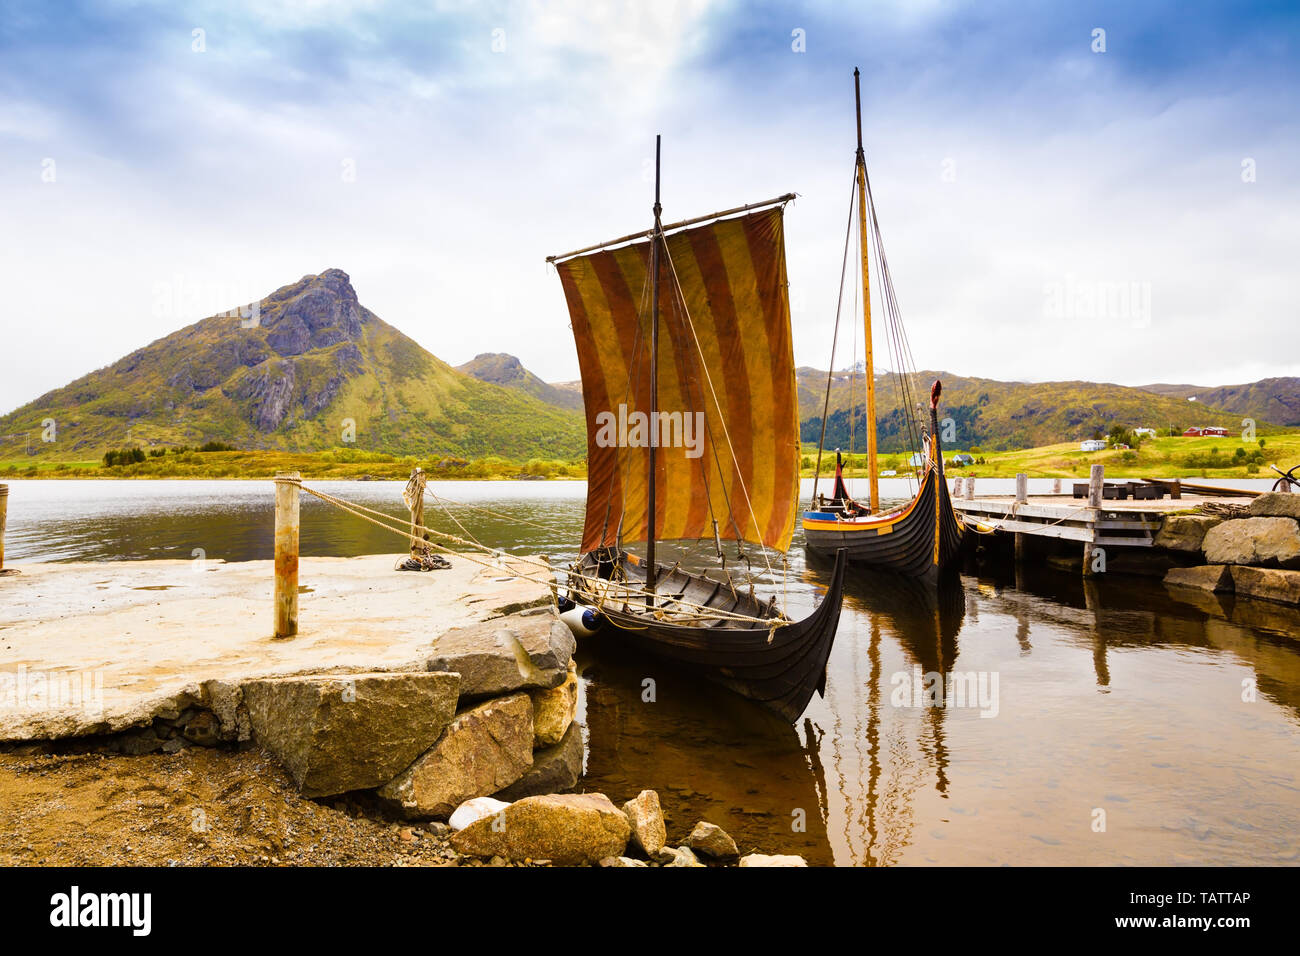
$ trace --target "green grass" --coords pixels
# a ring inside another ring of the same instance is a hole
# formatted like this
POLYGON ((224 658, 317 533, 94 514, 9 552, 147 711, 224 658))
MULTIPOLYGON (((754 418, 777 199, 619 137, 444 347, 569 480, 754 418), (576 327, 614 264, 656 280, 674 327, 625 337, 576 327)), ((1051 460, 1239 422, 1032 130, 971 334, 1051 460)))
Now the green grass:
MULTIPOLYGON (((1149 440, 1132 450, 1130 459, 1121 451, 1082 452, 1077 441, 1004 452, 967 452, 984 459, 984 464, 947 468, 951 476, 1010 477, 1022 472, 1032 477, 1087 478, 1092 464, 1104 464, 1107 477, 1124 478, 1155 477, 1184 478, 1268 478, 1277 476, 1268 466, 1272 463, 1285 470, 1300 462, 1300 434, 1265 435, 1265 444, 1262 450, 1257 442, 1243 442, 1238 438, 1193 438, 1171 437, 1149 440), (1257 473, 1251 474, 1244 463, 1231 464, 1227 467, 1206 467, 1188 464, 1189 457, 1203 462, 1214 448, 1227 465, 1239 446, 1250 452, 1261 450, 1264 458, 1257 473)), ((877 459, 881 470, 893 469, 905 476, 907 455, 882 453, 877 459)), ((860 476, 865 474, 865 454, 846 456, 846 475, 860 476)), ((817 448, 805 446, 803 476, 812 477, 817 448)), ((834 452, 823 454, 822 475, 833 475, 834 452)), ((944 449, 945 458, 948 462, 961 449, 944 449)))
POLYGON ((417 465, 425 469, 433 479, 511 479, 525 474, 553 479, 581 479, 586 477, 586 461, 535 458, 524 461, 494 456, 476 458, 399 456, 348 448, 338 448, 321 452, 243 451, 170 454, 135 464, 104 467, 102 461, 57 462, 29 459, 0 460, 0 481, 9 478, 101 478, 268 479, 281 472, 298 472, 305 478, 356 479, 366 477, 385 479, 406 479, 417 465))

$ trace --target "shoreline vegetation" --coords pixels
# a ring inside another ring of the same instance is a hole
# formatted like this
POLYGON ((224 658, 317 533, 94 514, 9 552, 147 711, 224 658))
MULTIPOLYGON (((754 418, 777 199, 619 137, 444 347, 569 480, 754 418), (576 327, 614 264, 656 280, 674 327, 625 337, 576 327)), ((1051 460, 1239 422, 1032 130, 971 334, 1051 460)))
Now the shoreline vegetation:
MULTIPOLYGON (((127 448, 115 450, 98 459, 57 460, 47 456, 0 459, 0 480, 28 478, 65 479, 149 479, 268 480, 278 473, 297 471, 306 479, 365 480, 405 480, 416 466, 424 469, 431 480, 583 480, 588 476, 585 459, 537 458, 521 460, 498 456, 476 458, 400 456, 351 448, 334 448, 317 452, 290 452, 274 450, 239 450, 213 443, 199 448, 127 448)), ((1275 464, 1285 470, 1300 460, 1300 433, 1273 433, 1248 442, 1237 438, 1162 437, 1135 442, 1133 447, 1083 452, 1076 441, 1020 450, 943 449, 950 476, 1011 478, 1022 472, 1033 478, 1087 478, 1092 464, 1104 464, 1108 478, 1139 477, 1257 479, 1276 477, 1269 464, 1275 464), (972 455, 975 465, 959 465, 952 463, 957 454, 972 455)), ((879 453, 878 468, 906 478, 908 456, 901 453, 879 453)), ((846 478, 866 477, 865 453, 844 453, 846 478)), ((817 448, 805 445, 801 451, 801 478, 813 478, 817 448)), ((834 449, 822 453, 822 478, 834 477, 834 449)))

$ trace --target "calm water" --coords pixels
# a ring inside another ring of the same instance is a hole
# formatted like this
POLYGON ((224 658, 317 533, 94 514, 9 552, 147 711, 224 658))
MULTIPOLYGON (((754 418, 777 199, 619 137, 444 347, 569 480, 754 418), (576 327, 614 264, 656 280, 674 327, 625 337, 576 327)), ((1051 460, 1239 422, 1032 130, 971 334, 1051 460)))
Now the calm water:
MULTIPOLYGON (((647 786, 660 790, 673 839, 681 839, 697 819, 711 819, 729 830, 745 850, 803 853, 811 862, 849 864, 1296 864, 1300 851, 1300 614, 1280 607, 1204 596, 1175 596, 1153 580, 1101 576, 1090 580, 1040 566, 994 575, 972 562, 956 583, 932 595, 891 577, 853 573, 831 662, 827 691, 793 728, 725 692, 690 682, 596 637, 580 648, 583 720, 588 730, 586 786, 622 799, 647 786), (932 676, 972 694, 951 706, 929 706, 910 692, 932 676), (655 679, 655 701, 641 699, 644 679, 655 679)), ((6 561, 190 558, 195 549, 226 561, 271 557, 272 491, 270 482, 23 482, 11 482, 6 561)), ((586 489, 580 482, 462 482, 433 485, 435 493, 532 523, 485 515, 462 505, 427 506, 430 524, 459 534, 457 520, 482 542, 513 550, 573 557, 586 489)), ((304 497, 301 550, 307 555, 401 551, 401 539, 304 497)), ((796 535, 786 584, 759 574, 759 588, 782 595, 794 617, 812 610, 830 569, 807 560, 796 535)), ((405 517, 397 482, 321 482, 332 493, 405 517)), ((901 482, 885 485, 885 495, 907 493, 901 482)))

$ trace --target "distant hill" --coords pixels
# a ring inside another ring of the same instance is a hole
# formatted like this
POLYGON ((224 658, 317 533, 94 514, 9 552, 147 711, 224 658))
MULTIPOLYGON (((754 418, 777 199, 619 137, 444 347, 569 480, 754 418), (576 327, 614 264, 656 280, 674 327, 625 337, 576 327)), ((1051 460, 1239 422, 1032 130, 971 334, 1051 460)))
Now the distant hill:
POLYGON ((575 383, 564 383, 558 386, 549 384, 525 368, 515 356, 504 353, 482 353, 463 365, 457 366, 457 370, 483 381, 520 391, 558 408, 580 411, 583 406, 580 385, 577 391, 567 387, 575 383))
POLYGON ((340 446, 404 455, 578 458, 586 452, 582 418, 514 388, 492 384, 455 370, 360 304, 346 272, 330 269, 278 289, 259 303, 256 318, 241 319, 238 314, 209 317, 134 351, 117 362, 44 395, 0 419, 0 435, 11 436, 0 457, 11 454, 15 435, 30 435, 32 453, 59 458, 90 458, 122 445, 193 445, 216 439, 242 448, 308 451, 340 446), (57 442, 40 442, 43 419, 56 421, 57 442))
MULTIPOLYGON (((957 448, 976 446, 989 450, 1018 449, 1084 439, 1107 432, 1113 424, 1167 430, 1171 425, 1181 429, 1193 424, 1216 424, 1239 429, 1241 415, 1132 387, 1079 381, 1038 383, 1022 383, 963 377, 944 372, 922 371, 916 376, 917 392, 913 397, 928 408, 929 385, 938 377, 944 383, 939 416, 954 419, 957 448)), ((865 425, 861 414, 865 403, 863 374, 839 371, 832 380, 826 447, 849 447, 850 406, 857 410, 853 446, 861 451, 865 446, 865 425)), ((881 451, 901 452, 908 447, 906 424, 894 375, 886 373, 876 375, 878 430, 881 451)), ((826 371, 801 366, 797 371, 802 441, 817 442, 826 387, 826 371)))
POLYGON ((1300 426, 1300 377, 1278 377, 1263 379, 1249 384, 1212 387, 1159 384, 1141 386, 1145 390, 1167 396, 1187 399, 1195 399, 1196 403, 1232 412, 1239 418, 1248 417, 1281 425, 1300 426))

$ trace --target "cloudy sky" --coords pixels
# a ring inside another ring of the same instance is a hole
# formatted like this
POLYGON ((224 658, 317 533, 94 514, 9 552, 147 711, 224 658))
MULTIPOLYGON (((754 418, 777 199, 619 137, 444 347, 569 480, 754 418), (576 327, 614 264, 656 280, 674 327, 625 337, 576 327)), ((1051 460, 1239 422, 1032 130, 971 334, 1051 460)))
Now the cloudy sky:
POLYGON ((795 190, 786 226, 797 362, 826 367, 853 160, 852 67, 862 67, 868 163, 899 300, 918 365, 998 379, 1226 384, 1300 372, 1300 102, 1300 14, 1294 4, 928 2, 765 4, 730 2, 379 2, 7 3, 0 21, 0 274, 6 306, 0 358, 0 413, 182 326, 333 266, 349 272, 362 302, 452 364, 484 351, 510 351, 550 381, 578 375, 559 281, 543 258, 648 225, 654 133, 664 134, 664 218, 679 219, 795 190))

